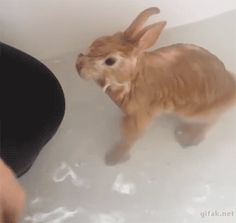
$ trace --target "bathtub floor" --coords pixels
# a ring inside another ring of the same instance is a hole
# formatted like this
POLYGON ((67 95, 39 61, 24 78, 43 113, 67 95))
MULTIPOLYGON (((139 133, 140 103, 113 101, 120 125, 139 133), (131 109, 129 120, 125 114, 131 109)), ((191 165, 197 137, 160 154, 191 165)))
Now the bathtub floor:
POLYGON ((223 117, 206 140, 198 146, 187 149, 183 149, 175 142, 173 134, 173 125, 169 118, 161 118, 153 125, 142 140, 135 146, 131 160, 124 164, 113 167, 109 167, 104 164, 104 155, 119 138, 119 121, 122 114, 99 87, 92 83, 81 80, 76 73, 74 66, 75 54, 70 54, 58 59, 46 61, 47 65, 54 71, 61 83, 65 92, 67 107, 65 118, 57 134, 42 151, 33 167, 21 180, 28 194, 28 208, 23 222, 42 223, 144 223, 190 223, 208 222, 221 223, 230 223, 236 221, 236 164, 235 160, 236 154, 236 121, 235 110, 223 117), (208 210, 212 214, 218 214, 214 212, 229 212, 227 217, 207 217, 208 210))

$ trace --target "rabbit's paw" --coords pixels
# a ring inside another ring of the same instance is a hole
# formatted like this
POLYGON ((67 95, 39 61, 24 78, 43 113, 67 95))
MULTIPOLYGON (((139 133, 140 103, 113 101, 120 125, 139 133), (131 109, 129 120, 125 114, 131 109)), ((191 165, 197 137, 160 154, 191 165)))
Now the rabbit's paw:
POLYGON ((184 148, 185 148, 198 145, 199 144, 204 140, 205 136, 204 131, 203 131, 199 128, 196 126, 187 126, 183 125, 176 128, 175 133, 175 137, 177 142, 184 148))
POLYGON ((129 153, 125 153, 120 146, 116 146, 115 148, 107 153, 105 159, 105 163, 110 166, 111 166, 121 163, 128 161, 130 158, 130 157, 129 153))

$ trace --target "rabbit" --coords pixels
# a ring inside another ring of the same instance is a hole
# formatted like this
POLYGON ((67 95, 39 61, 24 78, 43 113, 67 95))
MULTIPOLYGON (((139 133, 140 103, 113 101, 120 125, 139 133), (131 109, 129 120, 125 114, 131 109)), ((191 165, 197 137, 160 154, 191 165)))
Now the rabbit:
POLYGON ((181 146, 185 147, 197 145, 204 139, 209 129, 226 110, 235 104, 236 100, 236 81, 233 74, 227 71, 223 63, 214 55, 201 47, 191 44, 176 44, 151 51, 146 51, 153 46, 159 38, 162 31, 166 25, 166 21, 162 21, 143 27, 149 17, 160 12, 159 8, 153 7, 145 10, 138 15, 127 29, 123 32, 118 32, 110 36, 100 37, 93 42, 85 54, 79 54, 76 63, 77 72, 83 79, 95 81, 104 91, 120 108, 123 112, 124 116, 121 125, 121 140, 115 145, 113 149, 106 154, 105 162, 109 165, 114 165, 125 161, 130 158, 130 151, 134 144, 145 132, 145 131, 156 117, 164 113, 169 113, 177 115, 182 122, 176 127, 175 134, 176 140, 181 146))

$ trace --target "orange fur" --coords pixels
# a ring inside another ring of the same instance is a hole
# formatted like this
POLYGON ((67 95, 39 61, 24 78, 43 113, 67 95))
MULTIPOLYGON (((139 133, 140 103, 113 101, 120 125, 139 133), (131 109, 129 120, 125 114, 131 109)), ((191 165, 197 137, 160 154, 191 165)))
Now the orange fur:
POLYGON ((83 78, 95 80, 102 87, 106 87, 105 91, 116 104, 121 108, 125 115, 122 126, 122 141, 107 155, 107 163, 112 164, 120 162, 126 158, 130 149, 135 142, 144 132, 153 119, 158 115, 165 112, 178 114, 184 121, 183 125, 178 128, 183 132, 175 138, 184 146, 190 145, 199 143, 195 139, 203 138, 210 125, 229 107, 236 102, 236 83, 235 79, 231 73, 227 71, 223 63, 215 56, 203 48, 189 44, 177 44, 161 48, 151 52, 145 50, 152 46, 159 37, 161 32, 166 24, 166 22, 160 22, 143 28, 144 23, 149 16, 159 12, 158 8, 150 8, 140 14, 126 31, 117 33, 111 36, 102 37, 96 40, 91 46, 87 55, 78 56, 77 67, 79 73, 83 78), (116 63, 110 67, 103 62, 111 57, 117 59, 116 63))

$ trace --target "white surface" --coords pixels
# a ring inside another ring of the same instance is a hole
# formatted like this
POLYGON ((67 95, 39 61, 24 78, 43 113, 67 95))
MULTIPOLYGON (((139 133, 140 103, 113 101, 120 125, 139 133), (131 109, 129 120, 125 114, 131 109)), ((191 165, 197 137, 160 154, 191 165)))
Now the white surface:
POLYGON ((231 10, 236 9, 236 0, 230 0, 171 0, 127 0, 123 1, 113 0, 20 0, 0 0, 0 40, 4 41, 28 52, 39 58, 47 58, 77 50, 82 50, 82 46, 87 45, 91 40, 100 35, 105 33, 109 34, 126 28, 131 21, 137 14, 146 8, 152 6, 158 6, 161 10, 161 14, 154 19, 167 19, 169 27, 173 27, 204 19, 231 10))
MULTIPOLYGON (((184 150, 175 142, 173 134, 173 126, 169 119, 158 119, 142 140, 135 146, 131 160, 124 164, 113 167, 106 166, 103 161, 105 154, 119 137, 119 122, 121 114, 119 110, 102 91, 98 86, 80 79, 77 74, 74 67, 76 53, 45 61, 47 65, 51 68, 61 82, 65 92, 67 108, 65 118, 57 134, 43 150, 31 170, 21 180, 28 194, 28 208, 23 223, 30 223, 160 223, 236 223, 236 164, 235 160, 236 154, 236 109, 232 110, 219 122, 206 140, 198 146, 184 150), (201 213, 210 210, 234 212, 234 217, 202 217, 201 213)), ((161 41, 165 38, 169 42, 176 40, 191 41, 200 43, 218 54, 226 63, 229 69, 236 71, 232 58, 236 58, 236 48, 229 44, 234 40, 235 30, 224 25, 231 21, 235 21, 236 12, 193 25, 170 30, 164 34, 161 41), (215 35, 216 30, 224 30, 222 35, 215 35)))

